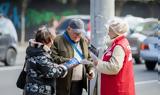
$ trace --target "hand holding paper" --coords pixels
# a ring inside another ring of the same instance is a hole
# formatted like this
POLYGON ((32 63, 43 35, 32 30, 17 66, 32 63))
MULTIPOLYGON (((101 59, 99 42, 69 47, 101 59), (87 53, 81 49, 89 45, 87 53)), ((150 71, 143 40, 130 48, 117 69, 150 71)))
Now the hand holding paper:
POLYGON ((71 58, 71 59, 63 64, 63 65, 67 67, 67 69, 73 68, 74 67, 78 65, 79 64, 81 63, 75 58, 71 58))
POLYGON ((88 79, 90 80, 94 78, 95 77, 95 73, 94 70, 90 70, 89 74, 87 74, 88 79))
POLYGON ((88 64, 92 64, 92 62, 87 60, 87 59, 78 60, 77 58, 71 58, 71 59, 63 64, 63 65, 67 67, 67 69, 73 68, 74 67, 80 64, 85 64, 83 65, 88 64))

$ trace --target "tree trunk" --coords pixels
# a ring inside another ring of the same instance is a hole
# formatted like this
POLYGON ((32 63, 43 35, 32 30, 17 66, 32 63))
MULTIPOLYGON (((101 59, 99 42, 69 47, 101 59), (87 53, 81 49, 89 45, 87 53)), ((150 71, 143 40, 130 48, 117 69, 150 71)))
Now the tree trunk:
POLYGON ((21 18, 21 42, 20 40, 21 45, 23 45, 25 41, 25 16, 27 5, 28 1, 27 3, 28 0, 24 0, 22 1, 22 5, 21 18))

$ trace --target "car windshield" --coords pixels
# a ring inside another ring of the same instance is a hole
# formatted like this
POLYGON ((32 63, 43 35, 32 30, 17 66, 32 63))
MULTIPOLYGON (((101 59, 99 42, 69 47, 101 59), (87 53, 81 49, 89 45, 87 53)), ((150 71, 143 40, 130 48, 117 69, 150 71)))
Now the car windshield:
POLYGON ((17 39, 18 41, 17 34, 16 30, 11 20, 7 18, 4 17, 0 19, 0 32, 4 34, 8 34, 6 35, 11 34, 11 36, 13 36, 17 42, 17 39))
POLYGON ((154 35, 157 30, 158 24, 158 22, 156 21, 150 21, 152 22, 147 22, 138 24, 134 29, 136 33, 137 32, 148 36, 154 35))
POLYGON ((4 34, 8 34, 9 33, 9 29, 11 29, 7 26, 10 26, 10 23, 7 23, 10 21, 5 18, 1 18, 0 21, 0 32, 2 32, 4 34))

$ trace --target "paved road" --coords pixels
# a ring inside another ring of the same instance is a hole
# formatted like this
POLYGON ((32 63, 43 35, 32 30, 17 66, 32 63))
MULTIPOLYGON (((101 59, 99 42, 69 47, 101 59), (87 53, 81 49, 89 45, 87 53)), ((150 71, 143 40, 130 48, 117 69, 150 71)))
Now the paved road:
MULTIPOLYGON (((134 68, 135 73, 136 89, 136 95, 159 95, 160 92, 159 88, 160 90, 160 83, 158 84, 157 80, 158 76, 157 78, 157 72, 155 71, 146 71, 144 65, 135 65, 134 68)), ((21 90, 17 89, 15 83, 20 70, 21 67, 22 69, 22 66, 16 66, 12 67, 1 67, 0 70, 0 90, 1 94, 0 95, 21 95, 21 90)), ((86 94, 85 94, 83 95, 88 95, 86 94)))
MULTIPOLYGON (((20 89, 16 88, 15 81, 16 83, 16 80, 21 68, 22 68, 22 64, 24 61, 24 57, 25 55, 24 50, 25 52, 24 48, 26 47, 21 47, 17 50, 19 50, 19 54, 17 60, 17 66, 7 67, 6 67, 1 64, 0 69, 0 90, 1 94, 0 95, 22 95, 22 91, 20 89)), ((140 64, 142 65, 134 65, 135 78, 136 84, 135 82, 136 86, 136 95, 159 95, 160 91, 160 82, 159 85, 157 81, 158 77, 157 70, 153 71, 146 71, 146 69, 144 65, 145 64, 140 64)), ((85 92, 83 95, 87 95, 85 92)))
POLYGON ((160 83, 156 80, 158 79, 158 75, 157 70, 153 71, 147 71, 144 65, 144 64, 140 65, 136 65, 134 66, 135 78, 136 84, 135 82, 136 88, 136 95, 159 95, 160 91, 160 83))

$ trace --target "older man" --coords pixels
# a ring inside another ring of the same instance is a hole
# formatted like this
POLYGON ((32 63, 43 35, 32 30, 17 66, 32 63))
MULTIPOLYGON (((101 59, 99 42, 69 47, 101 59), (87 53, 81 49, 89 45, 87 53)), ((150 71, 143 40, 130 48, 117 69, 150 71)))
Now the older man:
MULTIPOLYGON (((84 22, 80 19, 71 19, 69 24, 66 30, 63 35, 61 35, 57 36, 52 47, 52 57, 55 62, 59 64, 61 64, 74 57, 78 59, 78 60, 87 59, 88 59, 89 61, 90 57, 88 50, 88 45, 85 40, 82 36, 82 33, 85 32, 84 27, 84 22)), ((90 80, 91 79, 93 78, 93 73, 92 66, 88 65, 78 65, 78 66, 71 70, 70 70, 65 78, 61 78, 57 79, 56 88, 56 95, 82 95, 82 92, 83 88, 87 89, 87 79, 86 74, 90 80), (92 74, 89 74, 90 73, 92 74)))

